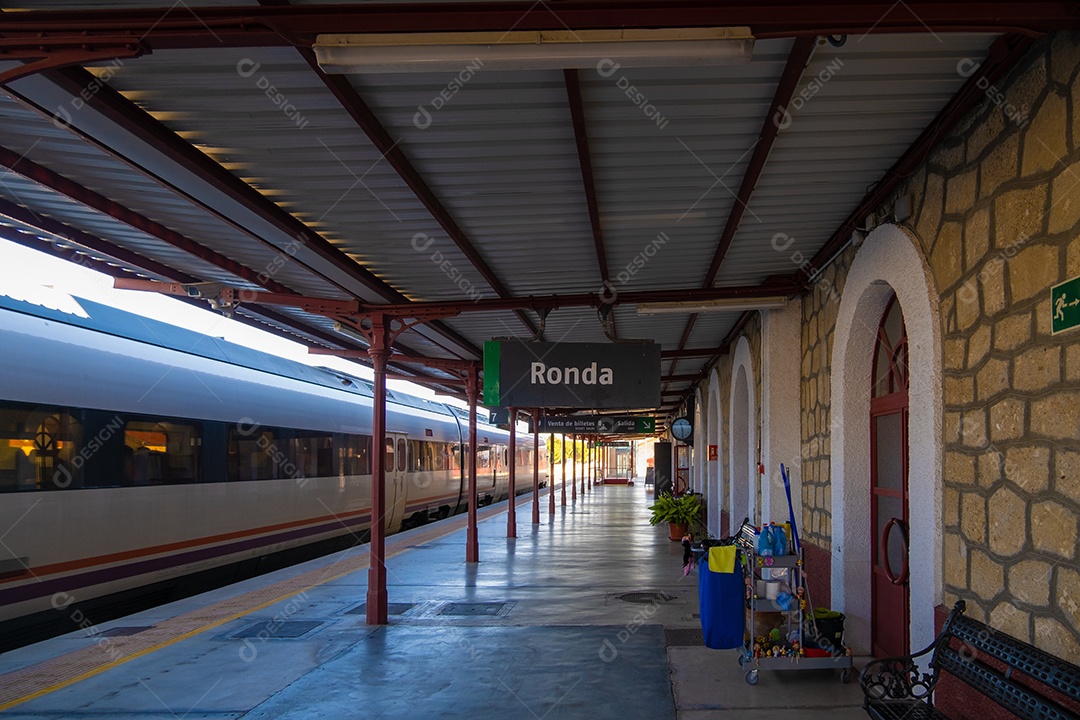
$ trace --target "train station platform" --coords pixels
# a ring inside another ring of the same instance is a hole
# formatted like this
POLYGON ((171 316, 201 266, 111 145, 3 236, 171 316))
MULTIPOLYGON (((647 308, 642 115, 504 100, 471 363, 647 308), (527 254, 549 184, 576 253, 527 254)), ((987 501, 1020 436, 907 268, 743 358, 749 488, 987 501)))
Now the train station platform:
POLYGON ((87 629, 0 655, 0 709, 4 718, 396 718, 601 719, 770 720, 864 717, 857 683, 841 684, 835 671, 762 672, 758 686, 746 685, 734 651, 710 651, 701 644, 696 577, 683 577, 680 545, 669 540, 665 529, 648 525, 650 493, 640 482, 633 486, 594 486, 549 517, 546 497, 541 499, 541 524, 531 525, 531 498, 519 502, 517 539, 506 539, 505 502, 480 511, 480 564, 466 565, 464 516, 396 535, 387 541, 390 623, 368 627, 363 610, 367 578, 367 550, 362 546, 97 626, 87 617, 87 629))

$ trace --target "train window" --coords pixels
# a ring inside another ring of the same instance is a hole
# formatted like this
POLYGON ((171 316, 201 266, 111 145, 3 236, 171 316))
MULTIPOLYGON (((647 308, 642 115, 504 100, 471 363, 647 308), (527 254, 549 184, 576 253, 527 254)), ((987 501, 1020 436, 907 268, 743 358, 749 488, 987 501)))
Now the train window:
POLYGON ((477 468, 490 468, 492 465, 491 450, 490 446, 484 445, 480 445, 477 449, 477 468))
POLYGON ((278 468, 285 473, 279 473, 279 477, 307 478, 320 477, 329 477, 333 475, 333 437, 329 434, 316 431, 296 430, 293 437, 284 442, 287 448, 286 454, 293 464, 293 468, 285 467, 278 468))
POLYGON ((125 424, 123 456, 120 485, 150 485, 192 483, 200 481, 200 428, 196 425, 166 421, 130 421, 125 424))
POLYGON ((229 470, 228 477, 229 481, 241 481, 273 479, 276 475, 275 464, 280 465, 284 457, 278 448, 273 429, 256 426, 237 425, 229 428, 228 462, 229 470))
POLYGON ((344 476, 371 475, 371 457, 372 437, 367 435, 350 435, 345 437, 345 441, 340 450, 340 466, 339 475, 344 476))
POLYGON ((0 408, 0 492, 27 490, 65 489, 82 486, 82 469, 85 459, 82 455, 82 427, 80 422, 66 411, 46 408, 25 408, 10 406, 0 408))
POLYGON ((415 440, 409 440, 409 472, 429 471, 433 469, 434 463, 434 454, 432 450, 432 443, 415 440))
POLYGON ((419 443, 421 455, 420 464, 420 470, 426 472, 430 472, 438 469, 438 464, 443 458, 437 443, 419 443))
POLYGON ((395 448, 394 439, 387 437, 385 440, 384 472, 384 473, 388 470, 393 470, 395 462, 394 459, 395 448))
POLYGON ((407 455, 406 450, 406 441, 403 439, 398 439, 397 444, 397 471, 406 471, 406 459, 407 455))

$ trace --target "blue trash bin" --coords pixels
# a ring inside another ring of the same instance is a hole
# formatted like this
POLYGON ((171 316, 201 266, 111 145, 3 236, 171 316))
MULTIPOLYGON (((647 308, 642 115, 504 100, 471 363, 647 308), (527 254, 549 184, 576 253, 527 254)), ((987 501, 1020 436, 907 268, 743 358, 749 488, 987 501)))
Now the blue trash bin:
POLYGON ((730 649, 743 647, 745 619, 744 583, 741 563, 736 561, 734 573, 715 573, 708 568, 707 555, 698 562, 700 619, 706 647, 713 649, 730 649))

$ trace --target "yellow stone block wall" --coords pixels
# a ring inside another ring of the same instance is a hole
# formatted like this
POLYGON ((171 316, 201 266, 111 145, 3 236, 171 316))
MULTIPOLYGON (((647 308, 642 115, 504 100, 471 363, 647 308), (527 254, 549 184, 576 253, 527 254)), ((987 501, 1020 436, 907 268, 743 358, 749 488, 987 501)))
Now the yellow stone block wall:
MULTIPOLYGON (((943 349, 944 604, 964 598, 972 615, 1061 657, 1080 662, 1080 329, 1051 335, 1050 286, 1080 274, 1080 37, 1063 33, 1041 40, 1008 76, 996 83, 1007 103, 996 105, 989 93, 937 146, 899 192, 912 195, 914 213, 904 224, 920 242, 940 297, 943 349)), ((803 299, 802 384, 803 499, 806 539, 822 548, 830 548, 830 382, 830 363, 838 297, 856 250, 850 248, 828 267, 815 289, 803 299)))

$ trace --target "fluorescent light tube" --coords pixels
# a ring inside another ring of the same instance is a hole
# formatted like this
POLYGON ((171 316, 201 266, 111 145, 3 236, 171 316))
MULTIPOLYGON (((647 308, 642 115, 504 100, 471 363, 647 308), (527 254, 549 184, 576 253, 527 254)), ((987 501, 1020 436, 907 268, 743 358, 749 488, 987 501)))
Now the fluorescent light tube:
POLYGON ((777 309, 782 308, 787 304, 787 298, 780 296, 773 297, 722 299, 707 301, 640 303, 636 306, 638 315, 647 315, 685 313, 731 312, 738 311, 777 309))
POLYGON ((610 61, 622 67, 670 67, 745 63, 751 59, 754 39, 747 27, 634 30, 533 31, 448 33, 325 34, 318 36, 313 47, 320 67, 326 73, 377 73, 446 71, 457 72, 467 65, 476 64, 478 69, 515 70, 595 68, 603 61, 610 61))

